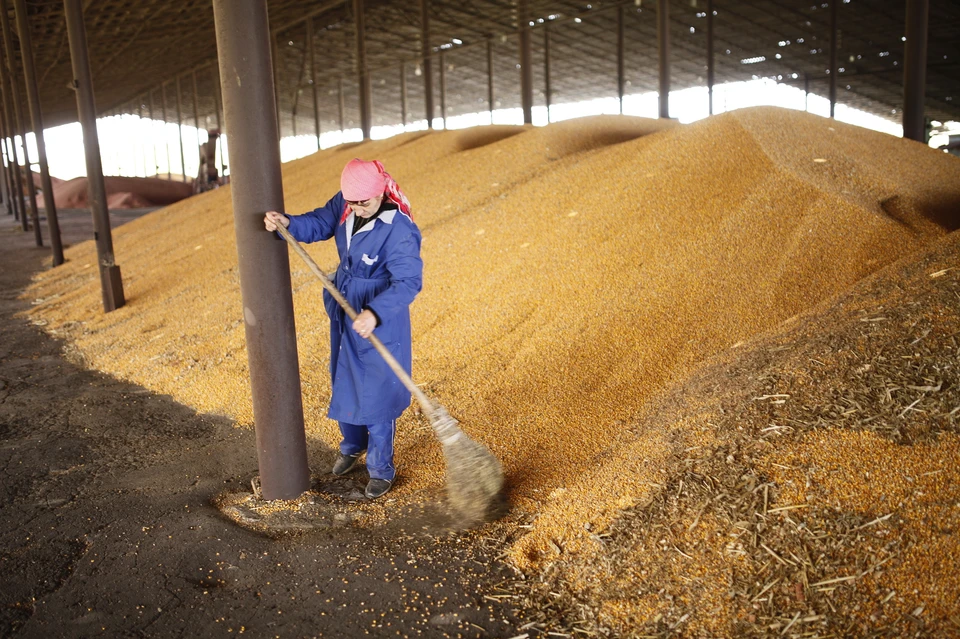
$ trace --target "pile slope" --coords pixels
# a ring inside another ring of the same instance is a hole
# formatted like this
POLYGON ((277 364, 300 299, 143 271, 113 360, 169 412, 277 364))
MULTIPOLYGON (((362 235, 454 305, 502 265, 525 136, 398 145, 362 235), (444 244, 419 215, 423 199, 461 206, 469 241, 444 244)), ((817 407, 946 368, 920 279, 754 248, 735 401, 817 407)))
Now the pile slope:
POLYGON ((937 242, 928 252, 901 260, 797 318, 711 359, 688 378, 651 403, 628 426, 631 437, 605 459, 600 470, 567 489, 580 500, 599 499, 612 484, 609 469, 630 467, 647 454, 651 441, 668 440, 671 448, 642 501, 621 509, 607 526, 576 527, 577 519, 590 517, 584 509, 557 518, 555 511, 533 523, 536 531, 514 548, 514 554, 540 547, 529 542, 544 534, 554 535, 545 553, 518 559, 537 570, 514 592, 540 613, 540 626, 560 633, 591 632, 610 636, 771 637, 889 636, 960 637, 956 605, 960 597, 960 354, 960 234, 954 232, 937 242))
MULTIPOLYGON (((341 167, 352 157, 380 158, 409 195, 424 236, 425 288, 413 306, 414 376, 503 461, 514 507, 544 514, 547 530, 605 525, 618 510, 645 499, 672 447, 653 434, 644 455, 630 464, 598 467, 606 450, 631 437, 626 426, 651 399, 711 357, 814 306, 888 264, 931 244, 953 228, 949 213, 960 199, 960 162, 918 144, 797 112, 760 108, 729 113, 687 126, 668 126, 638 118, 598 117, 535 128, 496 127, 460 132, 418 133, 326 151, 283 166, 287 211, 300 212, 321 204, 336 190, 341 167), (598 471, 612 489, 546 502, 549 496, 598 471)), ((251 416, 229 191, 221 189, 170 206, 114 231, 115 253, 124 273, 129 305, 109 315, 101 314, 93 243, 71 248, 66 265, 42 274, 28 293, 37 301, 31 315, 57 334, 66 335, 88 365, 173 396, 199 410, 226 414, 247 425, 251 416)), ((324 417, 329 396, 327 324, 318 283, 293 257, 292 268, 306 415, 310 435, 335 445, 337 427, 324 417)), ((398 424, 397 452, 402 480, 395 493, 402 502, 442 483, 440 450, 424 421, 410 411, 398 424)), ((551 547, 549 536, 533 534, 515 557, 533 567, 551 547)), ((309 247, 324 269, 336 266, 332 246, 309 247)))

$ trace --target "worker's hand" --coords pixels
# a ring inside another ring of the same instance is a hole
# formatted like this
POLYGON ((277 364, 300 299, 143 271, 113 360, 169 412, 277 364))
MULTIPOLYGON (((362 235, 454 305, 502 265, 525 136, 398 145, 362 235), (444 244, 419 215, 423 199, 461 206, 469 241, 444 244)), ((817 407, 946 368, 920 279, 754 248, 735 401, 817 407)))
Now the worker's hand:
POLYGON ((368 338, 376 327, 377 323, 377 317, 369 310, 363 310, 357 317, 352 326, 355 331, 363 338, 368 338))
POLYGON ((264 224, 267 231, 275 232, 279 223, 285 228, 289 227, 290 220, 284 215, 275 211, 269 211, 265 213, 264 224))

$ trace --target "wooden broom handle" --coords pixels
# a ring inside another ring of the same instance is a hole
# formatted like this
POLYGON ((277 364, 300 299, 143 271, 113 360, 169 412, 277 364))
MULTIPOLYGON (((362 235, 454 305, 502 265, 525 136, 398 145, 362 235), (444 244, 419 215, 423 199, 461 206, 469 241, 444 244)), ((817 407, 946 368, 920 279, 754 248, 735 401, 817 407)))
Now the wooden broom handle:
MULTIPOLYGON (((343 309, 351 320, 356 320, 358 315, 334 284, 322 271, 301 245, 279 221, 277 227, 279 233, 297 253, 319 279, 324 287, 343 309)), ((381 341, 372 332, 367 338, 404 385, 415 397, 428 417, 432 417, 435 407, 429 399, 418 387, 381 341)), ((331 357, 336 355, 331 353, 331 357)))

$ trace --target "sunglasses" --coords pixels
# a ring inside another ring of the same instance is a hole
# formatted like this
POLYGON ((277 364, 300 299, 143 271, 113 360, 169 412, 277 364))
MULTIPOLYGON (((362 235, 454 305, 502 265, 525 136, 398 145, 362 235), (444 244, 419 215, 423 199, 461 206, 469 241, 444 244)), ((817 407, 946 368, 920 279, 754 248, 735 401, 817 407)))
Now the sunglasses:
POLYGON ((348 205, 356 206, 361 207, 365 207, 369 206, 373 198, 371 198, 366 200, 360 201, 345 200, 348 205))

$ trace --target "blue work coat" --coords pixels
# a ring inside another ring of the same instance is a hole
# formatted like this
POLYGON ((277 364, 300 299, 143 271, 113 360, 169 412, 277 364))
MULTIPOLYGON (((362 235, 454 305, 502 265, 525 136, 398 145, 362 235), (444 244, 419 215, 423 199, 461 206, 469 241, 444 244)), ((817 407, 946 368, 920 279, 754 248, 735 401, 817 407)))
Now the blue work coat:
MULTIPOLYGON (((340 260, 333 282, 357 313, 366 308, 372 310, 381 321, 374 332, 409 375, 412 363, 409 306, 422 287, 421 234, 412 219, 397 209, 385 210, 353 235, 354 216, 352 212, 340 223, 345 207, 344 196, 339 192, 323 206, 300 216, 290 216, 289 232, 300 242, 314 242, 334 237, 340 260)), ((331 345, 330 368, 332 383, 332 397, 328 415, 333 420, 365 425, 395 420, 410 403, 410 394, 369 341, 359 336, 352 328, 352 321, 328 292, 324 291, 323 297, 326 310, 331 322, 331 345)))

